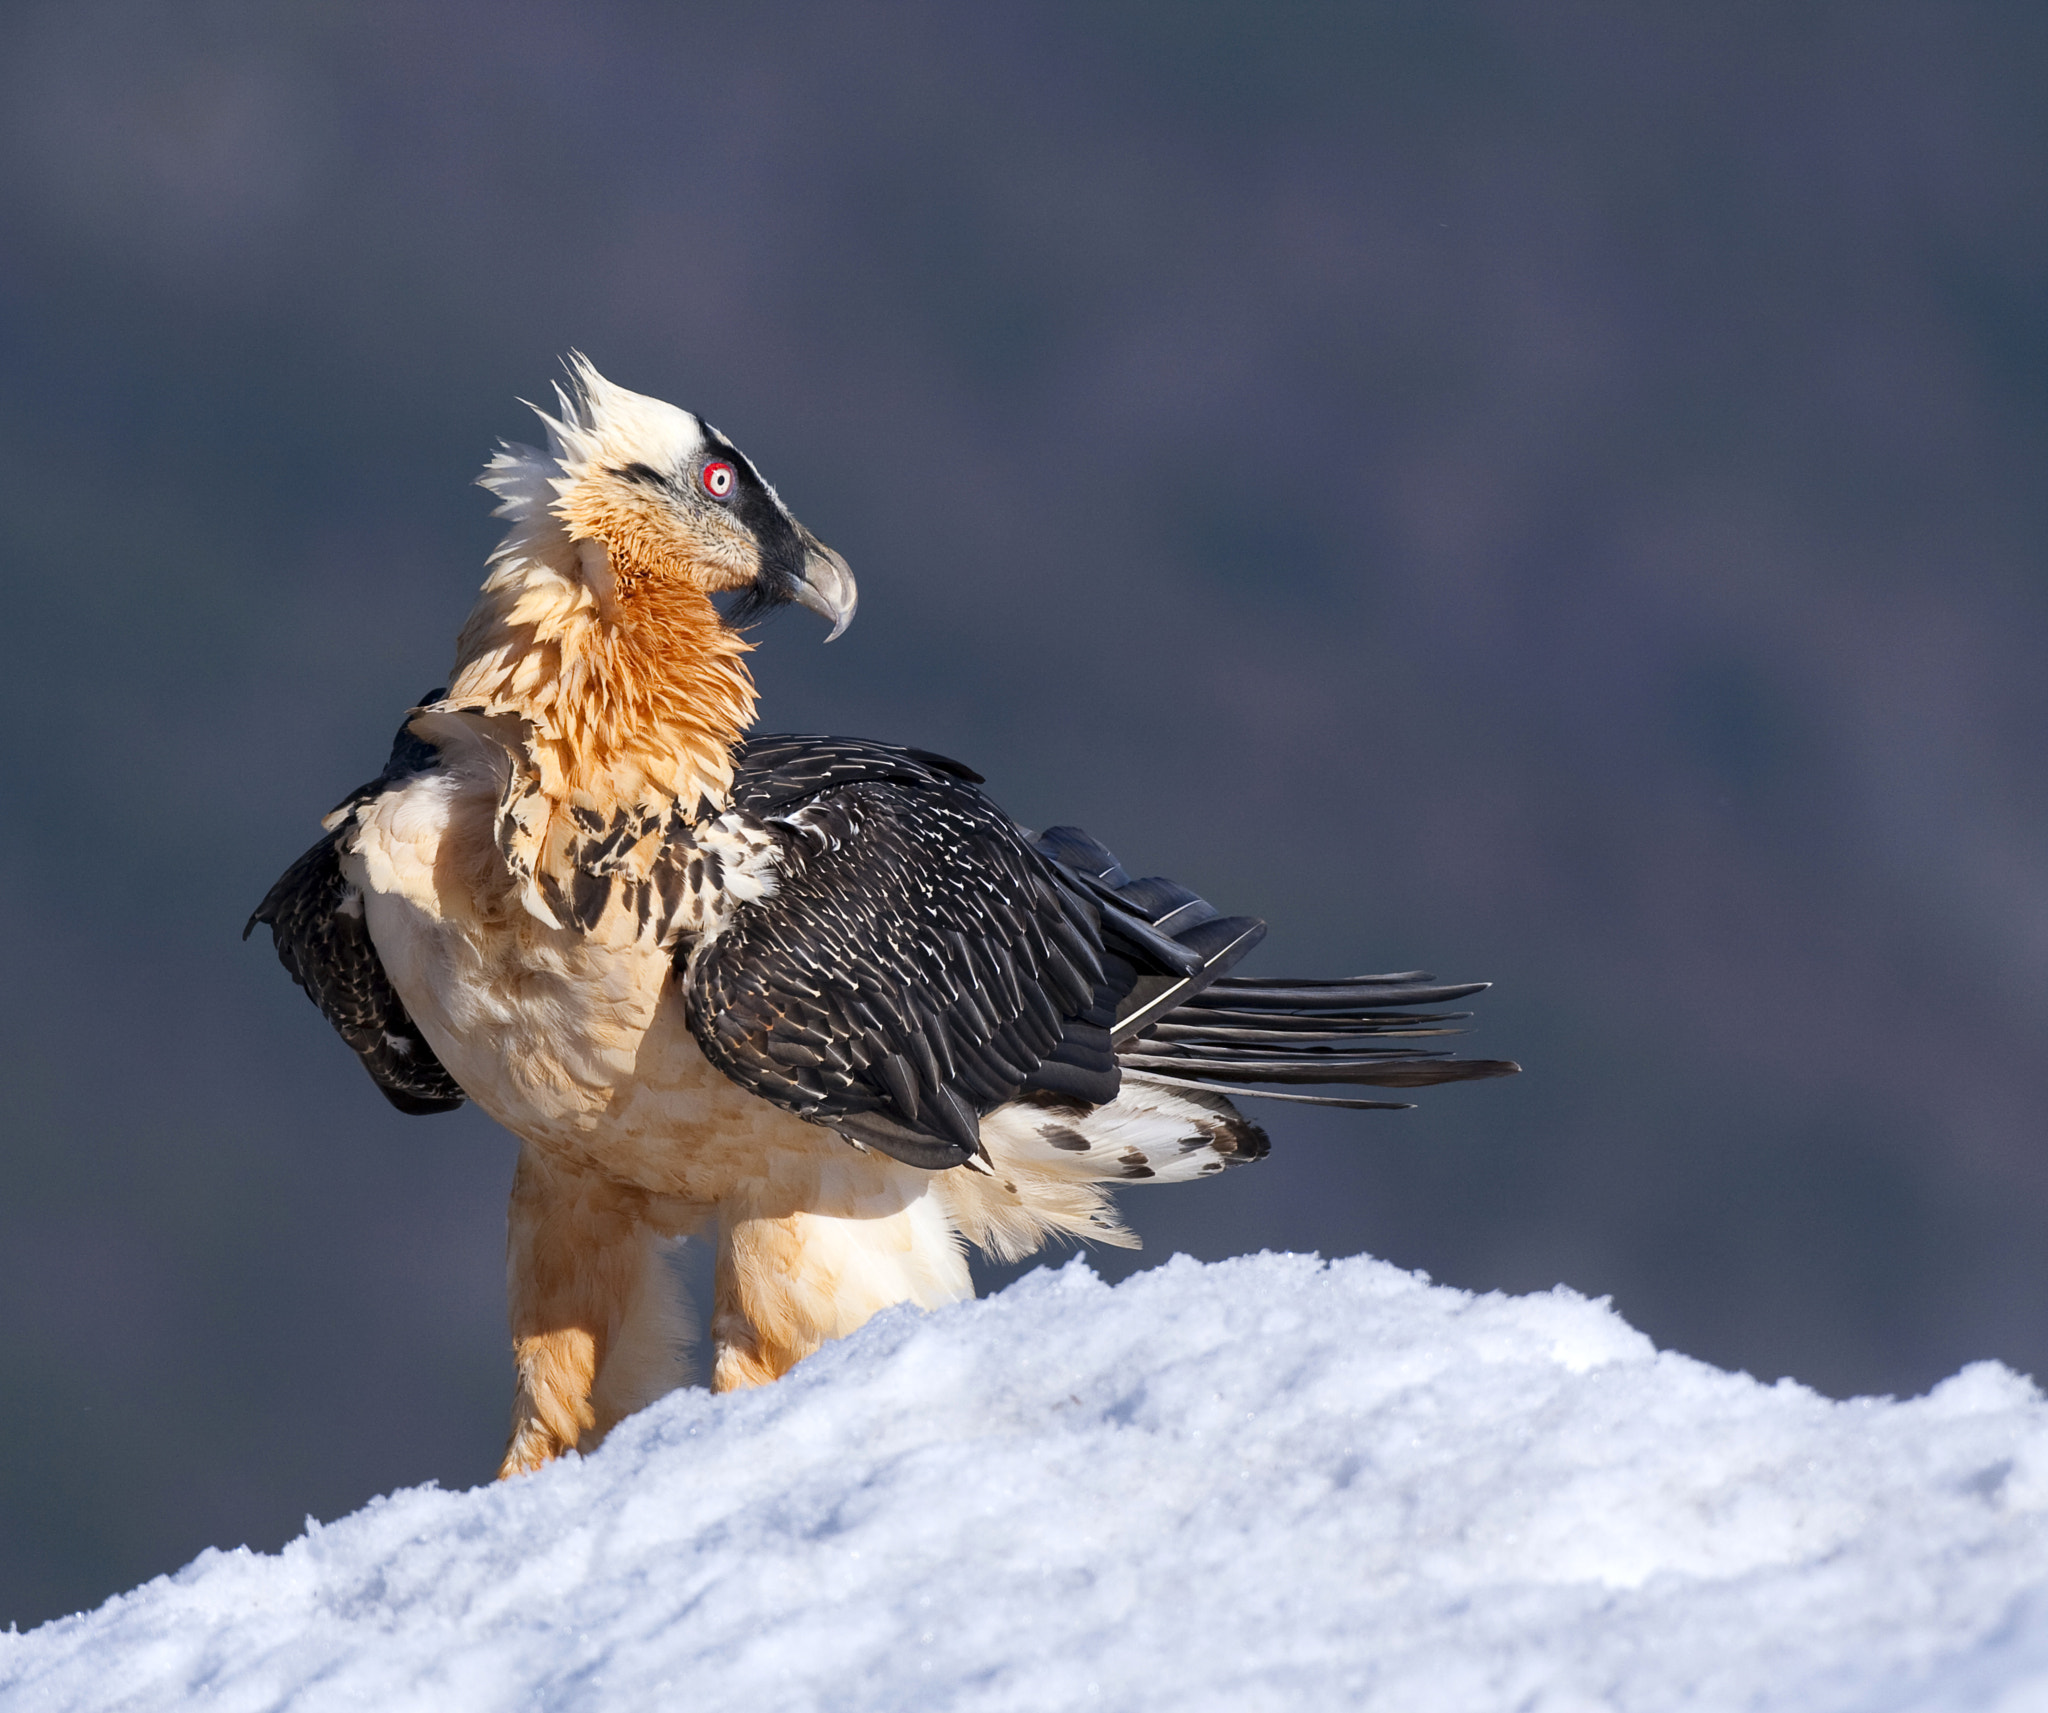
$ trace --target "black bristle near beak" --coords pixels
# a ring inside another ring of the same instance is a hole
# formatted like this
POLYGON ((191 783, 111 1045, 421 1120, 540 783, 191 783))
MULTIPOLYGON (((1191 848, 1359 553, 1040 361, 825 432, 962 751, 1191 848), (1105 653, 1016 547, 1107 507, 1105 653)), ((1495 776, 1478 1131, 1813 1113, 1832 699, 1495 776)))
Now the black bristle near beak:
POLYGON ((833 624, 827 641, 841 635, 856 613, 857 587, 844 559, 816 539, 787 512, 745 456, 718 436, 719 453, 734 465, 741 481, 728 506, 729 513, 750 533, 759 550, 759 567, 754 581, 740 590, 724 611, 726 623, 733 628, 747 627, 790 602, 804 605, 833 624))
POLYGON ((759 568, 753 582, 741 588, 726 609, 726 624, 738 629, 754 623, 776 609, 795 602, 827 619, 834 626, 827 640, 837 638, 852 620, 857 603, 856 584, 843 558, 817 540, 776 506, 771 519, 747 520, 760 550, 759 568))
POLYGON ((794 603, 816 612, 833 625, 826 641, 837 639, 852 621, 857 607, 857 588, 849 568, 841 556, 804 535, 802 557, 795 562, 764 552, 761 570, 755 581, 738 591, 725 610, 725 622, 734 629, 752 625, 780 607, 794 603))

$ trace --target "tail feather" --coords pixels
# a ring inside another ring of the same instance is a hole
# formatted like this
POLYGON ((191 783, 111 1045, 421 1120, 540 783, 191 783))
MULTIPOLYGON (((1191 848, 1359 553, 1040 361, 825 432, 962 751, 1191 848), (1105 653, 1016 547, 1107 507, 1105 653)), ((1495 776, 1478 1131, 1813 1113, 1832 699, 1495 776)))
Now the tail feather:
POLYGON ((1435 984, 1425 973, 1395 978, 1367 976, 1322 980, 1220 978, 1191 1003, 1208 1008, 1301 1011, 1341 1011, 1377 1010, 1454 1001, 1485 991, 1491 983, 1435 984))
POLYGON ((1467 1059, 1413 1045, 1383 1046, 1375 1042, 1459 1034, 1468 1013, 1419 1009, 1483 991, 1487 984, 1438 984, 1424 972, 1326 981, 1221 979, 1171 1011, 1118 1053, 1126 1070, 1186 1080, 1200 1086, 1228 1086, 1233 1094, 1319 1104, 1369 1107, 1390 1104, 1245 1087, 1259 1082, 1289 1086, 1332 1084, 1405 1089, 1515 1074, 1520 1067, 1509 1060, 1467 1059))
POLYGON ((1298 1056, 1276 1056, 1252 1060, 1214 1055, 1208 1052, 1163 1054, 1127 1050, 1117 1057, 1125 1069, 1180 1075, 1211 1083, 1346 1084, 1360 1086, 1411 1088, 1513 1074, 1520 1067, 1504 1061, 1461 1059, 1448 1056, 1374 1058, 1363 1053, 1323 1059, 1305 1051, 1298 1056))
MULTIPOLYGON (((1337 1109, 1402 1111, 1414 1109, 1415 1102, 1381 1100, 1368 1098, 1313 1095, 1259 1088, 1233 1087, 1228 1090, 1230 1100, 1252 1098, 1299 1103, 1337 1109)), ((1200 1090, 1213 1094, 1222 1092, 1216 1085, 1186 1077, 1165 1075, 1154 1072, 1133 1073, 1133 1079, 1188 1090, 1200 1090)))
POLYGON ((1485 992, 1488 983, 1442 983, 1423 970, 1334 978, 1246 978, 1227 973, 1264 935, 1265 925, 1253 918, 1227 918, 1189 889, 1160 876, 1133 880, 1111 852, 1078 828, 1057 827, 1037 836, 1038 849, 1077 877, 1102 908, 1106 937, 1123 937, 1173 973, 1142 977, 1120 1008, 1114 1031, 1116 1057, 1124 1072, 1165 1086, 1353 1109, 1399 1109, 1412 1103, 1295 1092, 1302 1084, 1405 1088, 1512 1075, 1521 1068, 1512 1061, 1458 1058, 1440 1050, 1372 1043, 1457 1034, 1470 1013, 1422 1010, 1485 992), (1160 940, 1170 941, 1176 956, 1162 954, 1160 940), (1285 1084, 1281 1090, 1247 1086, 1262 1083, 1285 1084))
MULTIPOLYGON (((1151 1028, 1148 1037, 1164 1042, 1185 1042, 1193 1044, 1239 1045, 1261 1049, 1335 1043, 1356 1039, 1356 1030, 1288 1027, 1303 1022, 1325 1024, 1330 1020, 1319 1015, 1306 1019, 1282 1018, 1271 1028, 1209 1025, 1162 1021, 1151 1028)), ((1461 1034, 1465 1031, 1449 1027, 1397 1027, 1390 1021, 1375 1028, 1374 1034, 1407 1038, 1461 1034)), ((1471 1013, 1453 1013, 1433 1018, 1397 1019, 1401 1023, 1443 1022, 1470 1017, 1471 1013)), ((1203 1013, 1205 1019, 1219 1014, 1203 1013)))

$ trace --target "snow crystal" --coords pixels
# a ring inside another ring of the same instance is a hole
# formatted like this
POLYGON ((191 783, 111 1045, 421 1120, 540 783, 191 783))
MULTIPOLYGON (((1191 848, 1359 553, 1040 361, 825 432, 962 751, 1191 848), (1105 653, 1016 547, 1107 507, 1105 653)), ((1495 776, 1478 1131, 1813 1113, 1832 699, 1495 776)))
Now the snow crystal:
POLYGON ((1078 1263, 931 1316, 896 1310, 759 1393, 678 1392, 622 1426, 599 1452, 487 1490, 399 1492, 270 1556, 219 1551, 83 1616, 0 1638, 0 1704, 10 1709, 950 1708, 1523 1710, 1796 1708, 1806 1713, 2048 1708, 2048 1405, 2029 1382, 1990 1362, 1969 1367, 1920 1400, 1832 1402, 1788 1381, 1769 1386, 1655 1349, 1608 1308, 1570 1293, 1473 1297, 1374 1262, 1267 1255, 1207 1266, 1181 1259, 1109 1289, 1078 1263))

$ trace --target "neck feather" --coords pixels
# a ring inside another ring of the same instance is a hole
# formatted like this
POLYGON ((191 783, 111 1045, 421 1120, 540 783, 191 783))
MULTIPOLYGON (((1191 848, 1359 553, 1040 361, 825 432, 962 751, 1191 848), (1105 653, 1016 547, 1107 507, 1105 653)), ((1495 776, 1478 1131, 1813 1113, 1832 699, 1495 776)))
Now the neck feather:
POLYGON ((672 798, 719 807, 730 801, 733 747, 753 720, 757 696, 743 657, 750 646, 726 627, 706 595, 669 577, 638 576, 630 565, 595 567, 602 597, 586 582, 573 545, 564 538, 552 543, 507 541, 459 638, 450 699, 475 699, 518 712, 532 721, 543 792, 565 804, 585 804, 600 811, 672 798))

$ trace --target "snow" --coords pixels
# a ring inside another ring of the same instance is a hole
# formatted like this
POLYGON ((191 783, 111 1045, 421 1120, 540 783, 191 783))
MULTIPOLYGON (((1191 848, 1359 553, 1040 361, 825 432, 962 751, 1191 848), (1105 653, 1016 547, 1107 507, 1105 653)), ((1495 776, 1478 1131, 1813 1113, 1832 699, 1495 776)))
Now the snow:
POLYGON ((677 1393, 623 1425, 597 1453, 486 1490, 398 1492, 271 1555, 216 1551, 91 1613, 0 1638, 0 1707, 7 1709, 909 1709, 1363 1709, 1583 1713, 1590 1709, 2018 1710, 2048 1708, 2048 1405, 2030 1382, 1991 1362, 1970 1366, 1922 1399, 1829 1401, 1789 1381, 1768 1386, 1654 1348, 1606 1305, 1569 1293, 1471 1296, 1372 1261, 1266 1255, 1207 1266, 1181 1259, 1109 1289, 1078 1263, 934 1315, 896 1310, 755 1394, 677 1393))

